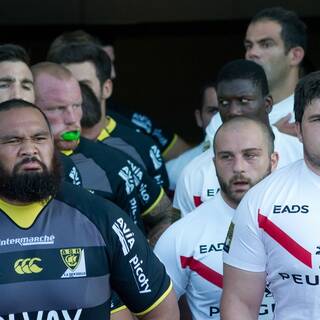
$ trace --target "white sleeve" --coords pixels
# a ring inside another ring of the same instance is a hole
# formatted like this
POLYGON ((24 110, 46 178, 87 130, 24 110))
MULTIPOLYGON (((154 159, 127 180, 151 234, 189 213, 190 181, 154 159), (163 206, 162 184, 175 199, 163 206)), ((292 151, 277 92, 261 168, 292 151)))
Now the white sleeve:
POLYGON ((173 207, 181 211, 182 216, 183 216, 192 211, 196 208, 193 200, 193 196, 190 189, 191 189, 190 180, 192 173, 189 169, 189 165, 187 165, 183 170, 181 173, 176 186, 173 202, 173 207))
POLYGON ((237 209, 228 231, 224 249, 223 259, 224 263, 243 270, 254 272, 264 272, 266 268, 266 255, 262 235, 263 231, 258 227, 258 213, 254 206, 249 205, 253 201, 252 197, 253 194, 249 191, 240 203, 237 209))
POLYGON ((179 233, 174 224, 165 231, 157 242, 155 247, 154 252, 162 263, 163 263, 166 269, 167 273, 170 277, 172 281, 176 294, 178 298, 186 292, 186 288, 188 284, 189 274, 189 268, 183 268, 181 267, 179 250, 178 245, 177 236, 179 233))

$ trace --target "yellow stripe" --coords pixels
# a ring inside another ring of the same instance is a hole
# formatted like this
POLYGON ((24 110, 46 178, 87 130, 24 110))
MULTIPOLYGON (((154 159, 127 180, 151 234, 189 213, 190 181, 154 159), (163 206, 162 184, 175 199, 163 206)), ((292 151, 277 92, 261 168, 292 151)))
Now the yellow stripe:
POLYGON ((50 196, 48 199, 42 201, 24 205, 14 205, 7 202, 1 199, 0 200, 0 207, 3 212, 12 220, 19 226, 22 228, 29 228, 34 222, 42 210, 47 204, 51 198, 50 196))
POLYGON ((128 308, 124 305, 122 306, 121 306, 115 309, 111 310, 110 314, 112 314, 116 313, 125 309, 126 309, 128 308))
POLYGON ((62 153, 67 156, 70 156, 73 152, 73 150, 61 150, 61 154, 62 153))
POLYGON ((100 133, 98 137, 97 138, 98 141, 102 141, 109 137, 110 136, 106 129, 104 128, 103 128, 100 133))
POLYGON ((160 193, 156 200, 146 211, 141 214, 141 217, 143 217, 153 210, 158 204, 162 198, 164 194, 164 192, 163 188, 161 188, 160 193))
POLYGON ((144 315, 148 313, 154 309, 168 296, 172 289, 173 288, 171 280, 170 283, 169 287, 160 298, 147 309, 145 311, 138 313, 134 313, 135 315, 140 316, 144 315))
POLYGON ((178 137, 175 133, 173 139, 167 148, 163 151, 162 156, 165 156, 173 146, 176 142, 178 138, 178 137))
POLYGON ((106 127, 102 129, 98 137, 97 138, 98 141, 102 141, 109 137, 111 133, 116 127, 117 124, 115 120, 109 116, 107 116, 106 119, 106 127))
POLYGON ((107 119, 106 122, 108 121, 108 125, 106 126, 106 130, 110 133, 116 128, 117 124, 116 122, 112 117, 108 116, 105 118, 107 119))

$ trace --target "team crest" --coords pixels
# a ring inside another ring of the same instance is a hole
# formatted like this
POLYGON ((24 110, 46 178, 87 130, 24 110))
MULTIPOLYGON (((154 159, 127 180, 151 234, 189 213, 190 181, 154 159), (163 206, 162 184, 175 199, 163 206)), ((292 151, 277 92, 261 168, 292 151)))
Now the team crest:
POLYGON ((62 275, 62 279, 63 278, 79 277, 86 276, 86 270, 85 261, 84 250, 80 248, 68 248, 64 249, 61 249, 60 252, 61 257, 63 261, 67 268, 66 272, 62 275))

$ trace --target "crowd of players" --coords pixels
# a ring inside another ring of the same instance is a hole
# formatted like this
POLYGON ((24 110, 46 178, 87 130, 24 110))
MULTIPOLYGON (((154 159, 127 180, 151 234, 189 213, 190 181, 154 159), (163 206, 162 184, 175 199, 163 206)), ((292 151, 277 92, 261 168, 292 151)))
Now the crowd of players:
POLYGON ((320 72, 306 73, 303 66, 307 45, 306 26, 295 12, 274 6, 258 12, 249 23, 244 41, 245 58, 231 61, 221 67, 214 80, 203 87, 202 104, 195 112, 197 125, 203 129, 205 137, 202 143, 190 150, 182 138, 161 128, 147 115, 123 109, 111 99, 115 73, 112 46, 104 47, 100 41, 84 31, 79 30, 62 34, 52 42, 45 61, 32 65, 25 49, 16 44, 0 44, 0 257, 0 289, 3 294, 0 305, 0 319, 160 319, 164 320, 185 319, 318 319, 320 315, 319 299, 320 295, 320 247, 316 235, 320 225, 317 191, 320 186, 320 72))

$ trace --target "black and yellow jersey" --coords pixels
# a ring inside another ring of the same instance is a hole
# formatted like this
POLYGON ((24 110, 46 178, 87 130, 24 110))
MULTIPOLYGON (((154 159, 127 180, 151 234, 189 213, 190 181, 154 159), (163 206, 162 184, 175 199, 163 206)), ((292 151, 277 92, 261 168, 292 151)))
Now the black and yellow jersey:
POLYGON ((123 211, 112 203, 68 183, 63 183, 57 195, 44 202, 21 206, 15 206, 0 199, 0 290, 1 294, 0 319, 21 320, 57 319, 104 320, 109 319, 111 286, 116 291, 133 313, 143 314, 156 307, 170 292, 171 284, 163 266, 152 252, 143 235, 123 211))
POLYGON ((140 132, 144 133, 151 137, 157 144, 163 156, 165 156, 175 143, 177 139, 177 135, 166 128, 162 128, 157 124, 148 116, 139 112, 132 111, 127 109, 125 109, 114 104, 110 105, 109 99, 108 101, 107 114, 113 117, 116 121, 125 125, 133 128, 140 132))
MULTIPOLYGON (((143 220, 143 216, 146 216, 159 202, 164 194, 163 189, 129 156, 112 147, 83 138, 81 138, 77 147, 74 151, 65 152, 73 162, 77 170, 81 176, 71 182, 74 184, 81 180, 81 186, 90 191, 112 201, 129 214, 132 220, 144 231, 143 220)), ((70 177, 75 178, 75 172, 65 171, 66 181, 70 181, 70 177)))
POLYGON ((145 134, 139 133, 132 128, 129 127, 117 122, 111 117, 107 116, 105 129, 104 127, 101 132, 97 139, 97 140, 117 149, 127 154, 137 161, 147 172, 152 177, 156 180, 157 184, 168 190, 169 182, 165 165, 159 148, 153 140, 145 134))

